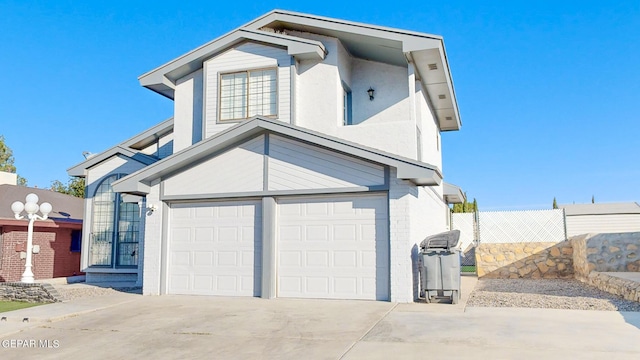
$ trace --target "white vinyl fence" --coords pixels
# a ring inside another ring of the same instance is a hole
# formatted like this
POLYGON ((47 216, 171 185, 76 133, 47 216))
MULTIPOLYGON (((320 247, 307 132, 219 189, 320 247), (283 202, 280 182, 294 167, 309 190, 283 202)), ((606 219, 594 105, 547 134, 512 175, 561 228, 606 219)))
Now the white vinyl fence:
POLYGON ((468 247, 473 244, 476 237, 475 232, 476 228, 475 221, 475 213, 452 213, 452 230, 460 230, 460 247, 464 252, 468 247))
POLYGON ((566 240, 565 221, 564 213, 562 209, 556 209, 552 210, 505 211, 487 212, 480 212, 479 217, 478 230, 480 243, 517 243, 540 242, 560 242, 566 240))
POLYGON ((460 241, 462 250, 466 250, 469 245, 481 243, 516 243, 539 242, 560 242, 566 239, 565 215, 562 209, 548 210, 504 211, 469 213, 452 213, 452 229, 458 229, 461 233, 460 241))

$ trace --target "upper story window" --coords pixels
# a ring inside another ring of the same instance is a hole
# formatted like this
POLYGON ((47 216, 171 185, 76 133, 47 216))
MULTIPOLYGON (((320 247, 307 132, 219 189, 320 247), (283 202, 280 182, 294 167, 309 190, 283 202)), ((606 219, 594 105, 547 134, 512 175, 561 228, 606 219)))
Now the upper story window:
POLYGON ((277 74, 276 69, 262 69, 222 74, 220 81, 220 120, 240 120, 252 117, 257 115, 270 116, 277 116, 277 74))
POLYGON ((352 94, 350 89, 343 83, 343 125, 353 125, 352 112, 352 94))

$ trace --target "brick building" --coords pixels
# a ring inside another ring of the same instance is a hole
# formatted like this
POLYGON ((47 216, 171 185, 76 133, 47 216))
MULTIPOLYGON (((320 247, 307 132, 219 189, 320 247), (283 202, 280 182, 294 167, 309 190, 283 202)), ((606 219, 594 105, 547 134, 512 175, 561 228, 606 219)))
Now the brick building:
POLYGON ((33 256, 33 271, 36 280, 70 276, 80 274, 80 244, 82 225, 83 200, 78 198, 47 190, 14 185, 16 179, 5 173, 0 175, 0 282, 20 281, 21 276, 25 268, 25 263, 28 220, 16 220, 10 206, 15 201, 25 201, 26 194, 35 193, 40 198, 39 203, 48 202, 52 204, 53 210, 48 219, 44 221, 37 220, 34 224, 33 244, 35 248, 33 256))

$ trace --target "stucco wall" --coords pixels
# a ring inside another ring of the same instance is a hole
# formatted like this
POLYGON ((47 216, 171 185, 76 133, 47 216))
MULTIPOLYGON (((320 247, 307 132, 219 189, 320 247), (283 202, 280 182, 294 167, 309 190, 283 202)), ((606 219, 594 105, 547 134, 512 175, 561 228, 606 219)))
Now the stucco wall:
POLYGON ((478 277, 495 278, 573 278, 573 250, 570 241, 565 241, 558 243, 552 242, 546 243, 542 242, 532 243, 482 243, 476 249, 476 268, 478 277))
POLYGON ((176 82, 174 106, 174 136, 173 150, 177 152, 188 147, 202 139, 203 125, 203 71, 201 69, 184 77, 176 82))

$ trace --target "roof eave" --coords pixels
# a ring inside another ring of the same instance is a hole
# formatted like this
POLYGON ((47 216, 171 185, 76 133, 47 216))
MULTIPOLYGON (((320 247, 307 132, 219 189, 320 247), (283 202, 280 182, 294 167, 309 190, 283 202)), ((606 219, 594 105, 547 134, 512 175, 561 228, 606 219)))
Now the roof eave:
POLYGON ((146 165, 150 165, 158 160, 150 156, 127 149, 119 145, 117 145, 78 164, 66 170, 69 176, 82 177, 86 177, 86 170, 114 156, 122 155, 146 165))
POLYGON ((176 81, 180 78, 201 68, 205 60, 239 43, 246 41, 252 41, 286 47, 289 55, 302 59, 324 59, 326 52, 324 45, 318 41, 298 38, 291 36, 255 30, 238 28, 199 47, 153 70, 142 75, 138 78, 141 85, 172 99, 174 95, 176 81))
POLYGON ((398 178, 409 181, 421 186, 432 186, 439 185, 442 181, 442 175, 438 168, 428 164, 407 159, 349 142, 345 140, 331 137, 306 129, 272 120, 259 117, 255 117, 228 129, 160 161, 153 165, 140 170, 113 183, 114 190, 118 192, 140 195, 149 194, 151 182, 180 170, 186 164, 196 161, 243 139, 249 138, 265 131, 269 131, 305 141, 340 152, 396 168, 398 178))
POLYGON ((453 184, 448 183, 444 181, 444 187, 443 192, 445 201, 449 204, 463 203, 466 199, 465 195, 461 188, 453 184))

